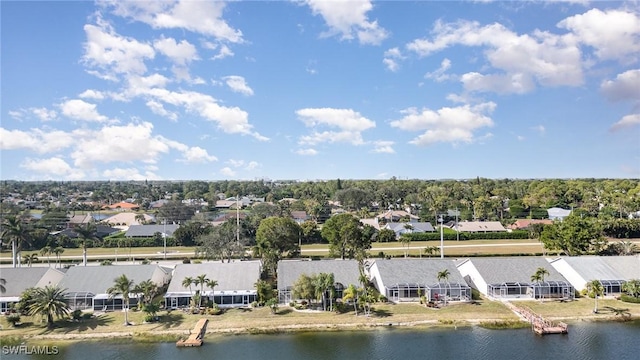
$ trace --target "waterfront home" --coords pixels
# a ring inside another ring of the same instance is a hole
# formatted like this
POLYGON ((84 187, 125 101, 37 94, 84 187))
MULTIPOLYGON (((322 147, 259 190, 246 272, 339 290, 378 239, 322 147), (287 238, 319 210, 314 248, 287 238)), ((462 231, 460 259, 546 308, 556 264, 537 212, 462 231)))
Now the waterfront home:
POLYGON ((386 296, 388 300, 395 302, 418 302, 423 295, 429 301, 467 301, 471 300, 471 290, 458 270, 453 260, 447 259, 377 259, 368 261, 366 267, 369 277, 380 293, 386 296), (445 275, 439 278, 438 274, 445 275))
POLYGON ((217 262, 210 262, 199 264, 178 264, 173 271, 172 278, 165 296, 167 307, 171 309, 183 308, 191 306, 191 300, 196 293, 202 290, 203 302, 212 301, 222 308, 229 307, 245 307, 257 300, 257 292, 254 284, 259 280, 262 269, 260 261, 234 261, 229 263, 217 262), (193 283, 189 286, 182 285, 186 278, 194 279, 205 274, 206 279, 218 282, 212 290, 207 284, 202 285, 193 283))
POLYGON ((321 273, 333 274, 334 278, 335 298, 342 298, 344 289, 351 285, 359 286, 359 278, 360 274, 357 261, 351 260, 329 259, 331 260, 281 260, 278 264, 277 275, 278 273, 278 298, 280 303, 288 304, 292 301, 301 300, 296 298, 293 293, 293 288, 296 281, 304 274, 308 276, 317 275, 321 273))
POLYGON ((58 284, 65 274, 61 271, 50 267, 20 267, 16 268, 0 268, 0 278, 5 280, 3 284, 5 291, 0 294, 0 315, 9 310, 13 304, 19 302, 23 292, 29 288, 37 287, 42 288, 46 286, 54 286, 58 284))
POLYGON ((640 256, 590 256, 570 257, 566 256, 548 260, 550 264, 559 272, 579 291, 586 289, 587 283, 593 280, 599 280, 603 286, 605 296, 615 296, 620 294, 624 283, 632 279, 640 279, 640 256))
MULTIPOLYGON (((123 309, 123 295, 118 295, 113 297, 109 295, 108 289, 114 286, 116 278, 124 275, 135 284, 145 281, 150 280, 160 287, 166 286, 171 277, 170 269, 155 265, 112 265, 110 266, 74 266, 69 268, 58 285, 62 288, 66 289, 67 295, 65 299, 72 310, 80 309, 81 310, 110 311, 123 309)), ((136 306, 138 299, 133 292, 130 296, 130 307, 136 306)))
POLYGON ((573 299, 575 295, 574 287, 543 257, 485 257, 483 258, 469 258, 458 262, 457 266, 460 272, 469 285, 492 299, 504 299, 509 300, 522 299, 556 298, 573 299), (533 281, 532 277, 539 269, 545 269, 544 279, 533 281))
POLYGON ((498 221, 463 221, 457 223, 451 222, 450 228, 459 232, 472 232, 476 233, 481 232, 503 232, 507 231, 502 224, 498 221))

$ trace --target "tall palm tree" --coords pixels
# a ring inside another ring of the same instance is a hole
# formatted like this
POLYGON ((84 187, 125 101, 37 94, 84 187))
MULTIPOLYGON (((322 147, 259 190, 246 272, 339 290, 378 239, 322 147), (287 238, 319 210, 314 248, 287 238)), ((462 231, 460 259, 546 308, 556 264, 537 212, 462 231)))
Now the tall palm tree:
POLYGON ((40 255, 43 256, 47 256, 47 262, 50 267, 50 256, 52 253, 53 249, 51 246, 47 245, 48 246, 44 246, 40 251, 40 255))
POLYGON ((157 293, 158 289, 157 284, 150 280, 145 280, 136 285, 135 286, 133 292, 139 295, 141 303, 146 304, 150 304, 157 293))
POLYGON ((27 306, 26 311, 30 316, 39 314, 47 316, 47 325, 50 330, 54 325, 54 316, 60 317, 67 316, 70 312, 70 308, 64 300, 66 295, 66 291, 56 286, 45 286, 47 287, 33 289, 32 297, 27 306))
MULTIPOLYGON (((444 269, 444 270, 438 272, 437 276, 438 282, 442 282, 444 279, 444 282, 448 284, 448 280, 450 275, 450 271, 448 269, 444 269)), ((445 293, 444 300, 444 304, 446 307, 447 301, 447 296, 445 293)))
POLYGON ((595 304, 593 312, 598 314, 598 296, 603 296, 604 292, 604 288, 602 284, 599 280, 592 280, 587 283, 587 289, 589 293, 589 294, 593 295, 595 300, 595 304))
POLYGON ((56 257, 57 263, 59 267, 60 264, 60 255, 64 252, 64 248, 61 246, 56 246, 52 251, 52 252, 56 257))
POLYGON ((194 282, 194 283, 197 287, 198 285, 200 286, 198 302, 199 309, 202 305, 202 296, 205 284, 208 279, 206 278, 206 274, 202 274, 195 277, 194 282))
POLYGON ((33 262, 37 262, 38 260, 38 258, 36 254, 34 253, 30 253, 32 254, 27 254, 22 257, 23 261, 28 264, 26 265, 29 267, 31 267, 33 262))
POLYGON ((115 296, 122 295, 123 301, 123 308, 125 315, 125 321, 124 325, 129 325, 128 318, 129 298, 129 294, 133 291, 134 287, 134 281, 129 279, 126 275, 123 274, 114 280, 114 285, 106 290, 112 300, 115 296))
POLYGON ((78 235, 81 245, 83 252, 83 266, 87 266, 87 243, 91 241, 97 240, 96 230, 97 231, 95 224, 91 223, 87 223, 77 227, 74 230, 78 235))
POLYGON ((210 279, 206 279, 206 286, 211 289, 212 296, 212 300, 216 298, 213 297, 214 292, 214 288, 219 285, 217 280, 210 279))
POLYGON ((357 307, 357 303, 359 291, 359 289, 357 289, 355 285, 351 284, 346 288, 343 293, 343 301, 346 302, 350 300, 353 301, 354 309, 356 317, 358 314, 357 307))
MULTIPOLYGON (((531 277, 531 281, 536 283, 539 285, 545 282, 545 276, 549 275, 549 273, 547 269, 543 267, 538 267, 535 272, 531 277)), ((542 303, 544 296, 544 295, 542 291, 542 287, 539 286, 540 290, 540 297, 542 303)))
POLYGON ((190 292, 190 296, 193 297, 192 284, 193 286, 194 282, 195 279, 191 277, 185 277, 182 282, 182 286, 186 288, 187 287, 188 287, 190 292))
POLYGON ((3 228, 1 238, 10 241, 12 249, 12 264, 14 268, 18 267, 20 264, 20 253, 23 243, 28 242, 29 232, 27 228, 19 217, 15 216, 6 216, 3 222, 3 228))

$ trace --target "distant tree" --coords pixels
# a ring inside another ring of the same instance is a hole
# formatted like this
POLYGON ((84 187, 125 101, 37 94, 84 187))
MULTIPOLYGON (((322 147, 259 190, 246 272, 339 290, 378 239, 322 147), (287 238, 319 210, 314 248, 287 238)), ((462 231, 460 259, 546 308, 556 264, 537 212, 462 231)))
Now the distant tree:
POLYGON ((130 294, 132 293, 135 287, 134 281, 129 279, 126 275, 123 274, 114 280, 114 285, 106 290, 108 294, 111 299, 119 295, 122 295, 123 301, 123 308, 125 316, 125 320, 124 325, 127 326, 131 324, 128 321, 128 314, 130 294))
POLYGON ((298 243, 302 229, 292 218, 270 217, 261 222, 256 234, 256 245, 254 249, 255 255, 261 257, 265 268, 275 275, 277 268, 277 263, 284 255, 295 256, 299 254, 300 250, 298 243))
POLYGON ((186 221, 186 224, 180 226, 172 235, 176 241, 176 244, 180 246, 191 246, 197 244, 197 239, 203 235, 207 234, 211 232, 213 227, 207 222, 203 221, 196 220, 186 221))
POLYGON ((47 245, 48 246, 44 246, 40 251, 40 255, 43 256, 47 256, 47 262, 49 266, 50 264, 50 256, 53 252, 53 248, 51 246, 47 245))
POLYGON ((429 246, 425 248, 424 247, 424 252, 429 258, 433 255, 438 253, 439 252, 439 248, 435 246, 429 246))
POLYGON ((60 246, 56 246, 52 251, 52 252, 56 257, 56 261, 59 266, 60 264, 60 255, 64 252, 64 248, 60 246))
POLYGON ((6 286, 5 288, 6 283, 6 279, 2 278, 0 278, 0 293, 5 293, 6 291, 6 286))
POLYGON ((605 242, 600 225, 594 220, 585 218, 584 219, 571 215, 560 222, 556 222, 552 225, 545 226, 540 236, 540 239, 547 250, 563 252, 569 256, 573 256, 591 253, 598 253, 604 246, 605 242))
POLYGON ((24 243, 29 242, 29 231, 20 217, 13 215, 15 216, 8 216, 3 219, 1 238, 10 242, 12 250, 12 264, 14 268, 20 266, 20 251, 24 243))
POLYGON ((342 259, 349 258, 355 258, 357 253, 364 252, 371 248, 371 239, 363 235, 359 220, 351 214, 340 214, 332 217, 324 224, 321 233, 323 237, 330 243, 330 253, 334 256, 339 255, 342 259))
POLYGON ((60 318, 69 315, 70 309, 65 301, 66 291, 56 286, 47 286, 43 288, 28 289, 29 293, 23 297, 29 299, 25 306, 26 312, 29 315, 44 315, 47 319, 47 327, 51 330, 54 326, 54 316, 60 318))
POLYGON ((375 238, 377 242, 392 242, 396 241, 396 235, 394 231, 389 229, 383 228, 385 229, 382 229, 377 233, 375 238))
POLYGON ((244 238, 237 239, 237 225, 235 220, 228 220, 221 225, 211 229, 210 231, 201 235, 196 239, 198 253, 202 254, 206 259, 217 259, 222 261, 226 260, 230 262, 232 258, 242 256, 244 253, 244 238))
POLYGON ((626 292, 628 295, 636 298, 640 298, 640 279, 631 279, 624 284, 622 290, 626 292))
POLYGON ((73 230, 78 234, 79 241, 82 248, 83 262, 83 266, 87 266, 87 247, 88 243, 92 242, 97 240, 98 238, 96 234, 97 232, 96 225, 93 223, 87 223, 77 227, 73 230))
POLYGON ((34 253, 30 253, 32 254, 27 254, 22 257, 23 261, 28 265, 26 266, 31 267, 33 262, 37 262, 38 260, 38 256, 34 253))

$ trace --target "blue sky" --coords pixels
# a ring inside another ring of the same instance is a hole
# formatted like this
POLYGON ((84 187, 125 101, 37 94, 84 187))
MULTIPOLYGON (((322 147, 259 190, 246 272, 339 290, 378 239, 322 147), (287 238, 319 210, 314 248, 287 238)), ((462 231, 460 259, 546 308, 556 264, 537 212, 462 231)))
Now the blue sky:
POLYGON ((640 176, 640 4, 636 1, 507 1, 275 1, 271 2, 139 1, 1 2, 1 178, 24 180, 138 180, 303 179, 474 178, 564 178, 597 177, 636 178, 640 176))

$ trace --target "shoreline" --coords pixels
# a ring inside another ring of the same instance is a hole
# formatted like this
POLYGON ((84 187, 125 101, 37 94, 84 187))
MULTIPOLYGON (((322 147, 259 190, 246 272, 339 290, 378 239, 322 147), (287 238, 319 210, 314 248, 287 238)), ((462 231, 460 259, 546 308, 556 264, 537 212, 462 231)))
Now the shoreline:
MULTIPOLYGON (((503 323, 514 324, 521 323, 521 326, 492 330, 507 330, 525 328, 529 325, 525 321, 500 318, 491 319, 487 318, 470 318, 461 320, 445 321, 432 319, 401 322, 386 322, 378 320, 368 323, 352 322, 338 324, 332 323, 317 323, 273 326, 208 328, 204 337, 210 339, 222 336, 241 336, 252 335, 285 334, 309 332, 371 331, 385 328, 406 329, 422 329, 449 328, 482 326, 483 323, 503 323)), ((0 330, 0 344, 6 340, 23 343, 32 342, 46 342, 55 341, 64 344, 85 341, 120 341, 147 342, 151 343, 172 342, 189 335, 191 330, 180 329, 168 330, 151 330, 147 329, 139 331, 133 329, 129 331, 100 332, 88 333, 43 334, 3 335, 0 330)), ((629 322, 640 321, 640 316, 633 316, 623 319, 613 316, 600 317, 595 315, 588 317, 548 317, 554 321, 560 321, 568 323, 569 325, 581 322, 629 322)))

